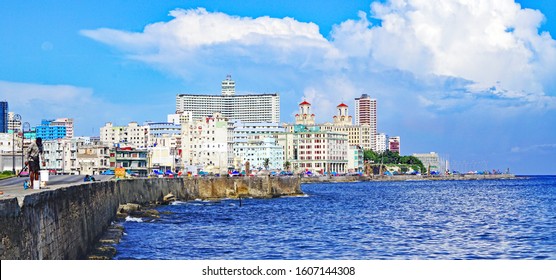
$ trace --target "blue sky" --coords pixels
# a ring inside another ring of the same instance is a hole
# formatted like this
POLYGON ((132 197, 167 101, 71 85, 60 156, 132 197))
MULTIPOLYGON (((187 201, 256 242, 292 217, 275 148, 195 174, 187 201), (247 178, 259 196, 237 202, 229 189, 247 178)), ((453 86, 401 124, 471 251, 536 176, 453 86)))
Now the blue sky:
POLYGON ((402 138, 402 154, 436 151, 451 161, 454 169, 509 169, 520 174, 556 174, 556 166, 552 160, 556 155, 556 62, 556 9, 550 1, 476 0, 417 1, 413 0, 381 1, 97 1, 7 1, 0 2, 0 99, 9 101, 10 109, 35 126, 42 118, 74 117, 77 135, 98 135, 100 127, 108 120, 120 125, 132 121, 162 121, 175 110, 175 96, 179 93, 218 93, 221 80, 231 73, 239 93, 280 92, 281 98, 282 122, 291 122, 300 102, 305 98, 313 104, 319 122, 331 121, 335 106, 342 102, 348 104, 353 115, 353 99, 365 92, 379 100, 378 131, 402 138))

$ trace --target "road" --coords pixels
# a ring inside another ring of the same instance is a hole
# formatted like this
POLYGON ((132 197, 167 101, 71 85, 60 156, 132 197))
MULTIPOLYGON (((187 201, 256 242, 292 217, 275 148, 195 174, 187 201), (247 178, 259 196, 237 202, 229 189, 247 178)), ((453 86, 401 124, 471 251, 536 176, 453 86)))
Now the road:
MULTIPOLYGON (((15 177, 7 179, 0 180, 0 191, 4 193, 0 197, 0 198, 17 197, 22 197, 28 194, 42 191, 45 189, 39 190, 34 190, 30 189, 26 190, 23 189, 23 185, 24 181, 29 179, 29 177, 15 177)), ((50 175, 47 184, 47 189, 55 189, 55 188, 71 184, 80 184, 84 183, 84 175, 50 175)), ((109 180, 114 176, 110 175, 95 175, 94 177, 96 181, 104 181, 109 180)))

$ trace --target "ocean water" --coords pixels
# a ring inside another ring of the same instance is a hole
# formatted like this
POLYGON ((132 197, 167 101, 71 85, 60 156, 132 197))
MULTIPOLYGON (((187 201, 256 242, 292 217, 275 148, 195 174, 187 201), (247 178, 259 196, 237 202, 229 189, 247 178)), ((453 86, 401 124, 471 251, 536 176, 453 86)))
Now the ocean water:
POLYGON ((207 260, 224 259, 228 260, 277 259, 283 260, 318 259, 380 260, 385 259, 433 259, 556 259, 556 176, 541 176, 515 180, 375 182, 308 184, 302 186, 305 196, 270 199, 243 199, 241 208, 238 200, 180 202, 157 209, 171 212, 152 222, 130 219, 124 223, 125 235, 117 246, 116 259, 178 260, 207 260))

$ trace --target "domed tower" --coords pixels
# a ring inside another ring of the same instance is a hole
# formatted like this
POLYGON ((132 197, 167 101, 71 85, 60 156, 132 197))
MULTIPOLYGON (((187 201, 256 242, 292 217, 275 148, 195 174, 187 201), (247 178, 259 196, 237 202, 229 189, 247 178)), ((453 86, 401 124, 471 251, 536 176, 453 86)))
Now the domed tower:
POLYGON ((347 125, 352 125, 352 117, 348 115, 348 107, 346 104, 342 103, 337 106, 337 110, 338 114, 337 115, 333 117, 334 121, 334 125, 342 126, 347 125))
POLYGON ((300 107, 299 113, 295 115, 296 120, 296 124, 312 125, 315 124, 315 114, 311 114, 311 104, 305 100, 299 104, 299 109, 300 107))
POLYGON ((230 96, 235 94, 235 81, 232 80, 231 75, 227 75, 226 79, 222 81, 221 92, 221 94, 226 96, 230 96))

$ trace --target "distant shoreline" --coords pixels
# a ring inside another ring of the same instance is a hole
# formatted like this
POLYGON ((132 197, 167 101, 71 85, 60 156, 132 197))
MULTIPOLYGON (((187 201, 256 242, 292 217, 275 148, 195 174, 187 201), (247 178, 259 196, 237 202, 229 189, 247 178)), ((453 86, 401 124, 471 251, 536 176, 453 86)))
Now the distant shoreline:
POLYGON ((376 181, 441 181, 479 180, 513 179, 520 179, 528 176, 521 176, 517 177, 513 174, 478 175, 476 174, 467 174, 463 175, 435 176, 400 175, 388 176, 384 175, 382 176, 378 175, 370 176, 335 176, 329 177, 325 176, 317 177, 301 177, 301 183, 316 183, 339 182, 353 182, 376 181))

